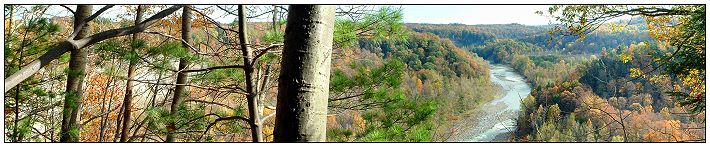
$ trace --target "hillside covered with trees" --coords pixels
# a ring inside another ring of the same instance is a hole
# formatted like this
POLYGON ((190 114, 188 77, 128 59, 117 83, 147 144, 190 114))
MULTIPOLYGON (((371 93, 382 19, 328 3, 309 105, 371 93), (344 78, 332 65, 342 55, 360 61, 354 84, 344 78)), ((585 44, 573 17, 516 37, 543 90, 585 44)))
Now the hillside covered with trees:
POLYGON ((553 6, 547 11, 538 13, 542 15, 548 15, 559 21, 560 25, 536 26, 528 26, 516 24, 487 25, 437 24, 408 24, 414 30, 420 32, 430 32, 443 37, 450 37, 457 45, 462 46, 493 63, 507 64, 526 77, 535 88, 531 94, 522 100, 522 107, 517 120, 517 129, 511 139, 518 141, 549 142, 692 142, 705 140, 705 103, 704 76, 705 58, 704 29, 705 6, 650 7, 616 6, 553 6), (606 22, 600 18, 618 17, 624 15, 637 16, 632 19, 612 22, 606 22))

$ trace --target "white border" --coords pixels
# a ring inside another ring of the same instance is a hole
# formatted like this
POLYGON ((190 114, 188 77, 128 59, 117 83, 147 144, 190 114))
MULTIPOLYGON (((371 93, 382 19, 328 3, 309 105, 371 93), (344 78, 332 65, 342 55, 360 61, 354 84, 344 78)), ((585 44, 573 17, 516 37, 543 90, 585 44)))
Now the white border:
POLYGON ((199 1, 191 0, 128 0, 124 1, 116 0, 63 0, 59 1, 53 0, 6 0, 2 3, 13 4, 89 4, 104 4, 108 3, 115 4, 706 4, 707 0, 197 0, 199 1))
MULTIPOLYGON (((197 1, 193 0, 136 0, 128 1, 86 0, 4 0, 0 3, 7 4, 108 4, 186 4, 190 3, 197 4, 396 4, 394 5, 403 4, 707 4, 708 0, 490 0, 486 1, 480 0, 341 0, 337 1, 331 0, 201 0, 197 1)), ((557 147, 582 147, 615 146, 680 146, 684 147, 697 146, 707 146, 707 143, 675 143, 671 144, 657 143, 628 144, 618 143, 510 143, 477 143, 473 144, 465 143, 339 143, 335 144, 331 143, 303 143, 299 144, 269 143, 265 144, 243 143, 236 144, 232 143, 173 143, 169 144, 161 143, 132 143, 128 144, 112 143, 63 143, 59 144, 55 143, 50 144, 44 143, 4 143, 4 133, 2 146, 11 146, 26 147, 41 146, 94 147, 99 146, 103 147, 166 146, 189 147, 226 146, 253 146, 268 147, 297 146, 320 147, 359 147, 366 146, 370 147, 381 146, 396 147, 400 146, 413 147, 435 147, 464 146, 469 147, 473 146, 477 147, 482 146, 508 146, 523 147, 534 146, 557 147)), ((4 127, 4 120, 2 124, 4 127)))

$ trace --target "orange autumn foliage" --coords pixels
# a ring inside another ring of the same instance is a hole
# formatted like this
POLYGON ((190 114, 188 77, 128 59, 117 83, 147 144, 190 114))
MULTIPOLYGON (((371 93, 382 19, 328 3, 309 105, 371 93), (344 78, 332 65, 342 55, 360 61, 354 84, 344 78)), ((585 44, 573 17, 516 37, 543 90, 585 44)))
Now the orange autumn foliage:
POLYGON ((86 79, 87 86, 83 100, 81 117, 82 119, 81 123, 85 123, 82 128, 80 134, 80 140, 83 142, 96 142, 100 140, 99 138, 101 130, 101 122, 103 114, 108 113, 105 124, 104 141, 111 141, 113 138, 115 133, 116 124, 119 114, 120 105, 124 91, 122 87, 116 85, 121 83, 106 75, 100 74, 90 74, 87 75, 86 79), (109 84, 108 89, 105 85, 109 84))

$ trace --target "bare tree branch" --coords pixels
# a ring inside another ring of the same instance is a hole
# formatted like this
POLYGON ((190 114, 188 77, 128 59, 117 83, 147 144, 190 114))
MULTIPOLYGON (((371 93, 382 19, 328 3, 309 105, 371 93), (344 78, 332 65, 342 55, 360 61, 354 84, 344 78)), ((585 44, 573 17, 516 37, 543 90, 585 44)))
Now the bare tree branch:
POLYGON ((65 5, 58 5, 66 9, 70 12, 71 12, 73 16, 74 14, 75 16, 76 12, 67 6, 65 5))

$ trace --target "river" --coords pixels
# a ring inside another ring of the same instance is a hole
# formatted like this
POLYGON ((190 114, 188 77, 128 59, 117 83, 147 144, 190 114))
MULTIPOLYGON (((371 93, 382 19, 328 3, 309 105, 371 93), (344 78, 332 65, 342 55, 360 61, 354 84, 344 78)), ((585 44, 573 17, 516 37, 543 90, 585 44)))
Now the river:
POLYGON ((530 84, 526 82, 525 78, 506 65, 496 64, 491 64, 491 81, 501 87, 502 93, 496 98, 475 110, 472 115, 456 126, 460 130, 447 141, 460 142, 496 142, 507 141, 507 135, 515 130, 515 119, 520 108, 521 99, 529 95, 531 91, 530 84))

